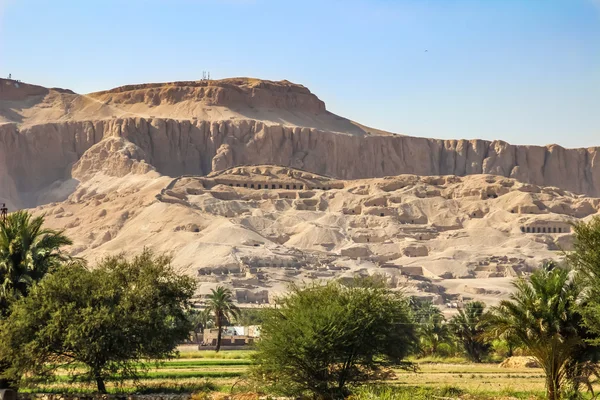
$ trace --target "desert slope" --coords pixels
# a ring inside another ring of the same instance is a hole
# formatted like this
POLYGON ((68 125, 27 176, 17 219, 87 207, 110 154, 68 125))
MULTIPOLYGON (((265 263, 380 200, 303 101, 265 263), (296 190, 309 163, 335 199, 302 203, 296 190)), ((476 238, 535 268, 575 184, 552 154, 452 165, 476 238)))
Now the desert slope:
POLYGON ((93 263, 105 255, 136 252, 145 246, 172 254, 174 265, 182 272, 200 280, 200 296, 221 283, 232 287, 238 301, 243 304, 267 303, 285 291, 287 283, 378 274, 387 277, 390 285, 430 299, 450 311, 464 300, 477 299, 494 304, 511 290, 510 281, 535 269, 544 260, 562 258, 561 249, 568 249, 571 241, 571 223, 598 215, 600 200, 576 195, 556 188, 541 187, 491 175, 421 177, 410 175, 358 180, 339 180, 290 168, 275 166, 236 167, 204 176, 167 177, 133 163, 134 172, 123 176, 109 176, 103 170, 89 176, 64 202, 47 204, 34 209, 35 213, 45 214, 48 224, 75 239, 70 254, 84 257, 93 263))

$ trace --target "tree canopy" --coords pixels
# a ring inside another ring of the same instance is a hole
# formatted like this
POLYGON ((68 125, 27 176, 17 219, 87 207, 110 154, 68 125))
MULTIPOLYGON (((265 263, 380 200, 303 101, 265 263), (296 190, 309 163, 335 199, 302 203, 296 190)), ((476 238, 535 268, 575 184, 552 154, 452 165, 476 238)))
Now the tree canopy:
POLYGON ((188 315, 188 320, 190 321, 194 334, 196 343, 200 342, 199 341, 199 336, 203 331, 205 329, 213 327, 214 322, 210 313, 210 310, 208 308, 201 310, 197 309, 193 309, 189 310, 188 315))
POLYGON ((577 271, 584 291, 582 295, 585 299, 582 311, 584 322, 588 329, 597 335, 600 335, 600 218, 596 217, 588 223, 583 222, 574 225, 574 251, 568 254, 567 259, 572 268, 577 271))
POLYGON ((459 310, 458 314, 453 317, 450 322, 454 334, 460 343, 468 359, 475 362, 481 362, 488 353, 491 347, 484 335, 488 327, 485 311, 485 304, 481 302, 468 302, 464 307, 459 310))
POLYGON ((238 325, 244 326, 257 325, 261 325, 264 320, 264 309, 258 308, 241 308, 238 316, 236 317, 235 322, 238 325))
POLYGON ((214 316, 214 320, 218 330, 216 352, 219 352, 221 345, 222 330, 224 325, 229 321, 234 319, 239 316, 240 311, 238 307, 234 304, 233 297, 231 290, 222 286, 219 286, 215 289, 211 289, 211 293, 207 298, 207 309, 214 316))
POLYGON ((17 378, 27 372, 36 375, 51 374, 56 368, 74 363, 80 363, 84 366, 86 377, 97 384, 98 391, 106 393, 105 380, 124 378, 137 378, 139 365, 143 370, 146 360, 166 358, 174 355, 177 343, 187 338, 191 329, 187 316, 188 303, 195 290, 195 283, 191 278, 177 275, 172 268, 168 257, 155 255, 147 251, 129 261, 123 255, 104 259, 95 269, 90 270, 80 263, 74 263, 61 267, 32 288, 28 296, 20 299, 13 305, 11 314, 0 327, 0 349, 14 362, 8 373, 17 378))
POLYGON ((582 326, 582 317, 579 311, 578 304, 582 298, 582 287, 570 277, 570 269, 558 267, 553 264, 547 264, 531 275, 529 279, 517 279, 514 284, 517 291, 510 295, 510 300, 504 300, 494 309, 490 322, 492 336, 508 334, 517 338, 537 360, 544 370, 546 377, 547 396, 549 400, 558 400, 566 389, 578 390, 581 374, 587 358, 598 352, 585 341, 590 337, 582 326))
POLYGON ((61 232, 43 228, 44 218, 40 216, 34 218, 27 211, 18 211, 8 215, 6 220, 0 220, 0 317, 7 315, 9 302, 16 298, 26 296, 31 285, 41 279, 61 263, 67 260, 67 257, 60 248, 73 243, 61 232))
POLYGON ((408 301, 400 294, 392 292, 376 281, 361 281, 351 286, 345 286, 337 282, 331 282, 323 286, 315 284, 307 287, 291 286, 289 295, 280 300, 276 309, 265 310, 265 320, 261 328, 261 340, 257 346, 255 375, 277 386, 284 392, 295 394, 307 391, 325 398, 340 398, 347 394, 347 385, 377 378, 382 366, 392 364, 407 367, 403 360, 413 349, 417 340, 408 301))
POLYGON ((412 304, 412 308, 415 320, 417 324, 417 334, 419 338, 419 345, 421 354, 430 356, 439 354, 442 348, 450 350, 452 341, 452 334, 449 325, 446 320, 440 309, 434 305, 431 301, 422 301, 415 299, 412 304))

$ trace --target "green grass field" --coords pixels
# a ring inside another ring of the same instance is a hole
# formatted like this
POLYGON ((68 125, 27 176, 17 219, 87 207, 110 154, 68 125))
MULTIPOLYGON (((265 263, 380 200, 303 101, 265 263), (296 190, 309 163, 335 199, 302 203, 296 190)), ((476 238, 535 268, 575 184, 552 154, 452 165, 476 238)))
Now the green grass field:
MULTIPOLYGON (((488 399, 526 399, 531 400, 543 398, 544 383, 542 370, 528 368, 508 369, 500 368, 498 364, 474 364, 461 359, 424 359, 415 361, 419 367, 417 373, 394 369, 394 376, 388 380, 372 386, 357 389, 354 399, 389 399, 433 399, 443 397, 457 399, 483 400, 488 399)), ((206 392, 236 393, 246 391, 256 391, 250 385, 246 375, 251 364, 251 351, 224 351, 217 353, 210 351, 182 352, 179 358, 162 363, 157 367, 153 367, 139 382, 127 381, 117 384, 112 382, 107 385, 111 393, 206 392)), ((90 382, 73 381, 71 374, 80 370, 75 368, 70 371, 61 371, 54 381, 32 384, 24 391, 37 392, 69 393, 80 392, 86 393, 94 392, 95 388, 90 382)))

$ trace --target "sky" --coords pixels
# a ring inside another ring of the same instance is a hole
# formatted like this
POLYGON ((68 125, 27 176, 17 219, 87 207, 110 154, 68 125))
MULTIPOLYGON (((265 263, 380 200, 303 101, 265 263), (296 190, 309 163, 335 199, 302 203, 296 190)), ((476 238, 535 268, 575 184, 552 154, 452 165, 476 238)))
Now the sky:
POLYGON ((497 139, 516 144, 559 144, 567 147, 600 146, 600 0, 70 0, 0 0, 0 75, 45 86, 69 88, 81 94, 127 84, 200 79, 204 70, 210 71, 213 79, 242 76, 301 83, 326 102, 327 110, 375 128, 408 135, 446 139, 497 139))

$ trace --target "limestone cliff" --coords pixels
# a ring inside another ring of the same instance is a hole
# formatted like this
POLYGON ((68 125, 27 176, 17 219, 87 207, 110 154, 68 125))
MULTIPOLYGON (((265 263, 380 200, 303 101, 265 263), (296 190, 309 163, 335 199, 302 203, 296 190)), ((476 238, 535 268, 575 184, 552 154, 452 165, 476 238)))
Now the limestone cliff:
POLYGON ((567 149, 557 146, 514 146, 501 141, 467 140, 441 140, 386 134, 359 125, 327 112, 323 103, 306 88, 286 82, 269 82, 245 79, 130 86, 84 96, 65 91, 45 90, 22 84, 23 94, 12 85, 0 100, 0 115, 5 123, 0 125, 0 197, 15 207, 36 205, 40 202, 40 192, 74 177, 84 180, 88 169, 123 175, 130 166, 136 174, 154 169, 163 175, 176 176, 188 174, 201 175, 239 165, 274 164, 289 166, 342 179, 368 178, 404 174, 429 175, 449 175, 494 174, 542 186, 554 186, 574 192, 600 197, 600 169, 599 148, 567 149), (33 123, 36 107, 57 107, 61 104, 59 116, 42 123, 33 123), (105 144, 77 163, 91 147, 110 138, 110 144, 105 144), (114 167, 101 167, 104 159, 111 159, 114 167), (107 157, 111 152, 119 152, 119 158, 107 157))

